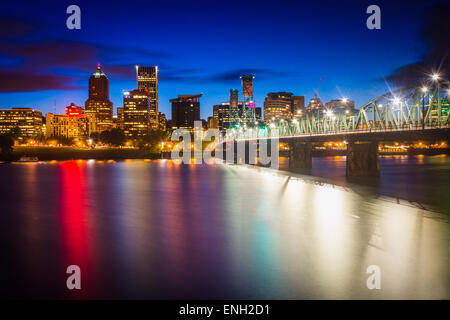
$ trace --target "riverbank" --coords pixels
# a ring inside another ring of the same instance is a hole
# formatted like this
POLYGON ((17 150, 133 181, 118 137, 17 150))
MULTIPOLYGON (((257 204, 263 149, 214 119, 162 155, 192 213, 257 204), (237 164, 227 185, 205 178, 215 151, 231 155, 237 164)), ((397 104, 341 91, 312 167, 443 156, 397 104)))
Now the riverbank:
MULTIPOLYGON (((450 148, 434 148, 436 149, 429 148, 427 149, 423 148, 421 149, 417 148, 413 148, 406 151, 390 151, 388 152, 384 151, 380 151, 379 154, 380 156, 397 155, 404 155, 408 156, 417 155, 439 155, 443 154, 450 155, 450 148)), ((316 149, 312 150, 312 157, 320 157, 341 156, 346 156, 347 152, 346 150, 319 150, 316 149)), ((280 150, 280 156, 289 156, 289 150, 280 150)))
POLYGON ((8 156, 0 156, 0 161, 18 161, 22 156, 36 157, 42 161, 61 160, 59 161, 68 160, 86 160, 90 159, 103 160, 143 159, 157 159, 161 158, 161 154, 149 153, 148 151, 130 148, 100 148, 92 149, 88 148, 66 147, 33 147, 15 146, 13 152, 8 156))

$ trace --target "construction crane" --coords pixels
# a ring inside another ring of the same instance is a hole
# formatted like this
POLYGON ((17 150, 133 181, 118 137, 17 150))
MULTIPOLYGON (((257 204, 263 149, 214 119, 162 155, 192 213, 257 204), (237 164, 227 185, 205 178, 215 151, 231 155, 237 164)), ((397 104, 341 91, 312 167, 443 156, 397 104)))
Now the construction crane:
POLYGON ((316 100, 318 99, 318 96, 321 84, 323 79, 321 77, 320 79, 317 91, 314 91, 314 95, 316 100))

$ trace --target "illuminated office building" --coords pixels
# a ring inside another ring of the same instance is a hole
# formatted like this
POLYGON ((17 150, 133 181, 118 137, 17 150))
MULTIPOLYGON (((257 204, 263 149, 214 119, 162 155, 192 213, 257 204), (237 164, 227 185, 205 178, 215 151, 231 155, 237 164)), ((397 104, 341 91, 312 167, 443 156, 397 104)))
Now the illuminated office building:
POLYGON ((167 128, 167 122, 166 115, 164 113, 160 112, 158 114, 159 128, 160 130, 165 131, 167 128))
POLYGON ((275 93, 269 93, 265 99, 264 104, 264 121, 267 122, 278 119, 292 119, 292 106, 293 104, 292 93, 286 92, 277 92, 275 93))
POLYGON ((113 124, 113 105, 109 98, 109 81, 106 75, 102 71, 99 64, 96 70, 89 79, 89 96, 85 103, 85 112, 93 119, 93 126, 92 131, 101 133, 100 132, 111 129, 113 124))
POLYGON ((200 121, 200 103, 199 98, 202 97, 202 93, 197 95, 179 95, 178 98, 172 99, 170 101, 172 104, 172 128, 181 128, 194 129, 194 121, 200 121))
POLYGON ((123 102, 124 134, 127 136, 136 138, 137 137, 148 135, 150 129, 150 98, 146 91, 137 89, 130 92, 124 92, 123 102))
POLYGON ((305 106, 305 96, 292 96, 292 99, 291 112, 294 118, 302 115, 305 114, 306 109, 305 106))
POLYGON ((5 134, 9 133, 12 129, 16 128, 20 128, 20 137, 33 137, 41 133, 42 133, 42 124, 43 120, 41 111, 35 110, 31 108, 13 108, 11 109, 0 109, 0 134, 5 134))
POLYGON ((148 67, 136 66, 137 80, 137 89, 142 90, 148 93, 150 100, 150 128, 155 130, 159 128, 159 123, 158 118, 159 112, 158 103, 158 67, 156 66, 148 67))
POLYGON ((91 132, 90 128, 93 128, 93 118, 89 115, 85 114, 83 107, 74 105, 73 103, 65 108, 65 114, 46 113, 46 137, 61 137, 79 139, 88 138, 91 132))
POLYGON ((124 108, 122 107, 118 107, 117 110, 117 125, 116 127, 123 130, 124 128, 124 108))

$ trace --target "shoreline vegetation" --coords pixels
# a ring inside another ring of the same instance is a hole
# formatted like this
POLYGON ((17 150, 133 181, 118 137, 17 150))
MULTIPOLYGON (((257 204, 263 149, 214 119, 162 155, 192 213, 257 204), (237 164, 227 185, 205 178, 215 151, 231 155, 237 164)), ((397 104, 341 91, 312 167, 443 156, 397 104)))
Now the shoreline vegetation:
POLYGON ((36 157, 41 161, 48 161, 57 160, 61 161, 68 160, 87 160, 91 159, 100 160, 114 160, 137 159, 161 159, 161 153, 153 153, 147 150, 143 150, 136 148, 121 148, 117 147, 101 148, 97 148, 93 149, 89 148, 73 147, 39 147, 15 146, 10 154, 6 155, 0 155, 0 161, 16 161, 25 156, 30 157, 36 157))

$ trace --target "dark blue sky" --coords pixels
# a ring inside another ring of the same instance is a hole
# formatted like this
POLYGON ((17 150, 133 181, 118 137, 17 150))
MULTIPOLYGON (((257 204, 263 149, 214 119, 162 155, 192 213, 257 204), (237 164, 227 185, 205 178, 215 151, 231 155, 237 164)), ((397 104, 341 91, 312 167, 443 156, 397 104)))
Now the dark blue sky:
POLYGON ((110 80, 110 95, 115 107, 122 106, 122 91, 136 88, 134 65, 158 65, 160 69, 159 98, 161 111, 170 116, 170 99, 180 94, 194 94, 202 92, 201 114, 204 119, 212 114, 212 105, 227 100, 229 88, 240 88, 239 74, 251 73, 255 75, 254 88, 257 105, 262 106, 266 93, 273 91, 290 91, 309 100, 323 77, 319 96, 325 101, 345 96, 355 100, 357 107, 388 90, 383 78, 390 76, 398 68, 420 60, 427 50, 422 34, 425 22, 424 14, 430 6, 443 1, 309 1, 186 1, 102 1, 14 2, 2 3, 0 22, 0 107, 29 106, 51 113, 56 99, 57 112, 63 112, 65 106, 72 102, 82 105, 87 98, 87 81, 99 61, 110 80), (366 8, 371 4, 378 4, 381 8, 382 30, 367 30, 366 25, 366 8), (66 25, 66 7, 75 3, 81 7, 81 30, 67 30, 66 25))

